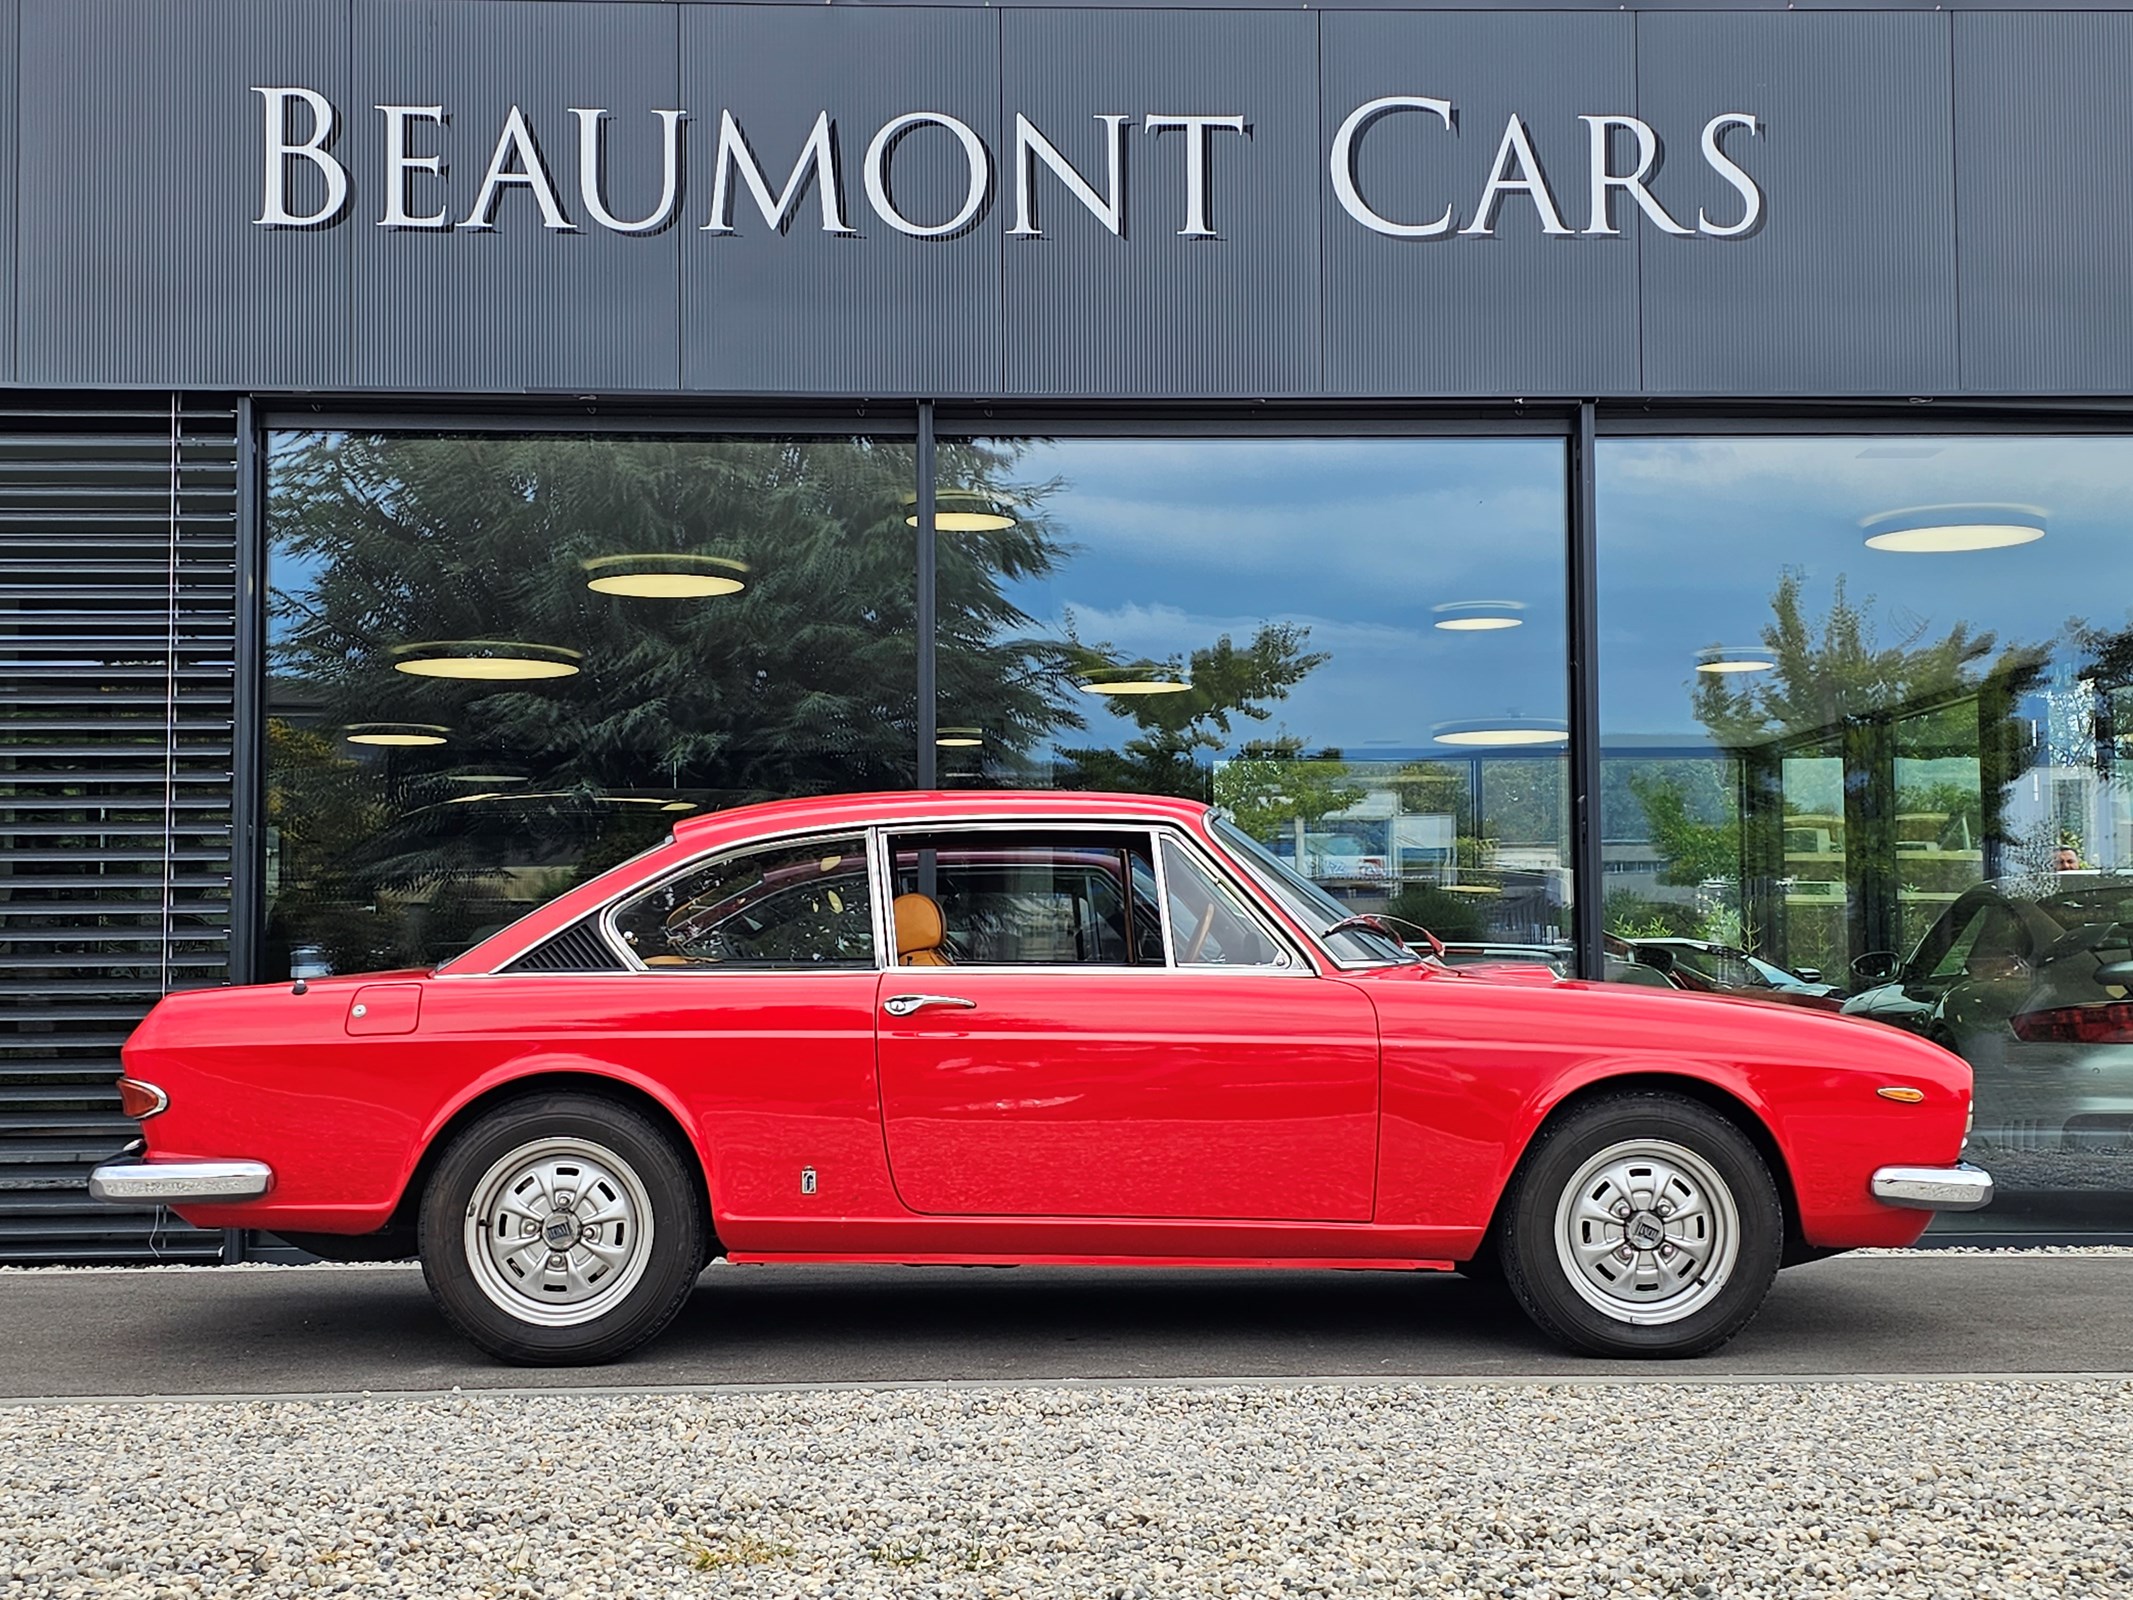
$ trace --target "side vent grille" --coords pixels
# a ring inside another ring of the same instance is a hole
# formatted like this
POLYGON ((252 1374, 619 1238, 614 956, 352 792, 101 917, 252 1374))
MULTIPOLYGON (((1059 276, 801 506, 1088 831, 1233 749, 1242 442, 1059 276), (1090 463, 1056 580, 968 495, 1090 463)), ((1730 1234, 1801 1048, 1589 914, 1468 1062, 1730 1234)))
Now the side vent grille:
POLYGON ((629 970, 597 932, 591 919, 585 919, 560 931, 509 964, 504 970, 511 972, 617 972, 629 970))
POLYGON ((24 394, 0 399, 0 1262, 216 1259, 223 1240, 154 1210, 126 1212, 87 1199, 86 1172, 138 1135, 118 1104, 119 1049, 130 1029, 165 992, 226 982, 229 966, 238 422, 233 409, 163 395, 107 404, 37 405, 24 394))

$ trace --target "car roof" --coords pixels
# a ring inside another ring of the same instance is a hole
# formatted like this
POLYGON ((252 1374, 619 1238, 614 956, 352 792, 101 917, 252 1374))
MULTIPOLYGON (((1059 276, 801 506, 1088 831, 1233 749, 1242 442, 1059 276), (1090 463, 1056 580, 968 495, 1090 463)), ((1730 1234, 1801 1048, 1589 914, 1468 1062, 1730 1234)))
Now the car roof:
POLYGON ((712 844, 723 838, 791 828, 861 826, 880 823, 951 824, 971 818, 1092 821, 1197 822, 1210 808, 1206 803, 1165 796, 1085 791, 968 789, 948 791, 889 791, 783 800, 729 809, 677 822, 672 832, 677 844, 712 844))

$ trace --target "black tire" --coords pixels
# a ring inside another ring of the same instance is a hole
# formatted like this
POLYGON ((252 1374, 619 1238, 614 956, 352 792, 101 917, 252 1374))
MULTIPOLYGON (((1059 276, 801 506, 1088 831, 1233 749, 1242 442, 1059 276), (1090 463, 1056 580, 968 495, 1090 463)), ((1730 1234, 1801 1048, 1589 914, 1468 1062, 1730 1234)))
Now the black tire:
POLYGON ((1759 1310, 1775 1277, 1783 1244, 1783 1214, 1777 1187, 1755 1146, 1735 1124, 1697 1101, 1667 1092, 1635 1091, 1594 1098, 1547 1127, 1529 1149, 1504 1197, 1501 1255, 1506 1285, 1532 1320, 1553 1339, 1580 1353, 1637 1358, 1687 1358, 1715 1350, 1740 1332, 1759 1310), (1594 1261, 1588 1270, 1566 1263, 1565 1255, 1594 1261), (1614 1207, 1630 1205, 1629 1219, 1614 1222, 1614 1207), (1566 1193, 1575 1182, 1581 1202, 1566 1193), (1626 1266, 1617 1252, 1632 1250, 1626 1266), (1660 1187, 1635 1189, 1641 1180, 1660 1187))
POLYGON ((658 1334, 677 1314, 694 1287, 711 1235, 696 1171, 667 1132, 631 1107, 584 1093, 554 1092, 511 1101, 462 1132, 439 1159, 423 1192, 418 1239, 425 1278, 445 1320, 481 1349, 507 1362, 528 1365, 576 1365, 612 1361, 658 1334), (552 1254, 549 1239, 561 1236, 563 1254, 552 1254), (523 1240, 515 1252, 504 1241, 512 1236, 523 1240))

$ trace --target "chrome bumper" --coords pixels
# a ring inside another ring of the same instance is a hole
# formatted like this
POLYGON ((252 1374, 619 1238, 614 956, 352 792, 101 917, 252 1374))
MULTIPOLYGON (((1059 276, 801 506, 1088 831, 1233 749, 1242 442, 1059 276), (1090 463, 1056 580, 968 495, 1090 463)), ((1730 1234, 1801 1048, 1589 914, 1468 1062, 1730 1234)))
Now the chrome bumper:
POLYGON ((1990 1173, 1968 1163, 1959 1163, 1950 1168, 1889 1166, 1875 1171, 1870 1184, 1874 1198, 1895 1206, 1940 1211, 1968 1211, 1986 1207, 1993 1198, 1994 1186, 1990 1173))
POLYGON ((90 1175, 88 1187, 93 1200, 122 1205, 178 1205, 248 1200, 265 1195, 273 1183, 272 1169, 265 1163, 247 1160, 149 1162, 118 1160, 97 1167, 90 1175))

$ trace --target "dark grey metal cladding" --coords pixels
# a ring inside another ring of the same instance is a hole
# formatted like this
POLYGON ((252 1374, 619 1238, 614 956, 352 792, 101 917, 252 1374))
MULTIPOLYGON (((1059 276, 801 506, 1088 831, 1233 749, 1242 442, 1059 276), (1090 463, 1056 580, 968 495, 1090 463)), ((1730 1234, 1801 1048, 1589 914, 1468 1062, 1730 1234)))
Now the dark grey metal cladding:
POLYGON ((1724 146, 1752 171, 1769 199, 1764 228, 1744 239, 1669 238, 1646 226, 1642 256, 1643 388, 1659 394, 1939 394, 1959 388, 1948 17, 1942 14, 1861 12, 1838 14, 1645 14, 1638 19, 1640 116, 1675 137, 1652 189, 1674 217, 1693 225, 1700 207, 1722 222, 1741 216, 1741 200, 1700 156, 1695 139, 1711 116, 1736 111, 1757 114, 1764 124, 1752 140, 1736 129, 1724 146))
POLYGON ((1318 230, 1311 200, 1318 163, 1315 87, 1309 67, 1317 45, 1317 20, 1309 14, 1150 11, 1088 16, 1065 11, 1019 11, 1001 18, 1004 104, 1000 166, 1003 247, 1001 289, 1009 393, 1071 396, 1268 396, 1320 391, 1318 230), (1099 194, 1107 192, 1103 114, 1125 115, 1126 237, 1115 237, 1038 161, 1032 191, 1040 237, 1004 237, 1015 221, 1014 117, 1019 111, 1061 151, 1099 194), (1243 116, 1248 132, 1205 132, 1207 223, 1216 237, 1185 237, 1190 129, 1145 130, 1148 116, 1243 116))
POLYGON ((680 229, 644 235, 617 234, 593 221, 580 193, 579 122, 571 108, 608 110, 605 204, 623 221, 649 216, 659 200, 662 159, 657 109, 688 109, 677 95, 677 9, 669 4, 568 3, 564 0, 383 0, 358 7, 353 34, 351 115, 367 119, 351 162, 357 209, 344 228, 353 241, 351 378, 360 388, 498 392, 522 390, 673 390, 679 380, 673 309, 678 298, 680 229), (447 213, 451 230, 385 229, 380 104, 444 105, 450 125, 414 123, 411 150, 444 155, 445 177, 409 180, 409 214, 447 213), (570 231, 550 230, 526 185, 504 187, 489 230, 466 227, 512 107, 517 106, 531 129, 570 231))
MULTIPOLYGON (((347 228, 281 231, 260 227, 262 102, 252 86, 307 85, 346 105, 347 0, 26 0, 20 21, 20 236, 33 242, 18 267, 16 378, 25 384, 161 385, 228 389, 321 387, 342 382, 347 323, 347 228)), ((324 186, 304 163, 293 163, 291 197, 322 196, 324 186)))
POLYGON ((16 0, 0 0, 0 382, 10 382, 15 376, 15 292, 17 205, 17 95, 19 64, 19 7, 16 0))
POLYGON ((1579 114, 1634 113, 1634 21, 1622 15, 1401 14, 1328 12, 1323 14, 1320 151, 1329 152, 1341 121, 1367 101, 1397 94, 1451 100, 1456 108, 1456 134, 1427 112, 1396 112, 1370 128, 1357 147, 1358 191, 1379 215, 1402 224, 1433 221, 1452 205, 1455 232, 1439 238, 1395 239, 1351 219, 1335 197, 1324 159, 1314 176, 1324 232, 1326 384, 1332 394, 1383 396, 1563 395, 1632 392, 1637 388, 1636 238, 1548 237, 1533 199, 1516 192, 1501 200, 1492 237, 1465 237, 1511 115, 1522 115, 1564 225, 1583 228, 1586 131, 1579 114))
POLYGON ((2121 394, 2133 389, 2133 318, 2127 315, 2128 218, 2133 216, 2133 170, 2124 157, 2133 142, 2133 16, 2122 14, 1966 15, 1954 20, 1956 104, 1966 113, 1957 130, 1958 223, 1961 267, 1963 376, 1966 389, 1990 393, 2121 394))
MULTIPOLYGON (((689 213, 684 222, 681 311, 682 385, 694 392, 987 395, 1000 387, 998 190, 974 225, 952 238, 914 238, 893 229, 868 204, 861 175, 869 143, 889 120, 918 109, 945 113, 968 125, 994 153, 999 150, 998 17, 982 10, 764 6, 682 7, 682 83, 687 105, 697 113, 689 213), (720 110, 731 110, 775 195, 785 184, 820 112, 832 116, 843 177, 840 211, 852 235, 825 234, 812 187, 783 235, 769 227, 744 189, 735 198, 732 235, 707 234, 720 110)), ((896 146, 889 168, 892 199, 904 217, 926 226, 953 218, 967 193, 968 167, 952 132, 938 126, 915 129, 896 146)))

